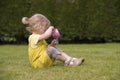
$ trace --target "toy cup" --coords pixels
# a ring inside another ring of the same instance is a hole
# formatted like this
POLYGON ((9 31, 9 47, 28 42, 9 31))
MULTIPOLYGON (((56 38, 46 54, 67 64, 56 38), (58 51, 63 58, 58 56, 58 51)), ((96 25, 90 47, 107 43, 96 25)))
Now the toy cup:
POLYGON ((61 35, 60 34, 57 28, 53 29, 52 35, 54 39, 59 39, 61 35))

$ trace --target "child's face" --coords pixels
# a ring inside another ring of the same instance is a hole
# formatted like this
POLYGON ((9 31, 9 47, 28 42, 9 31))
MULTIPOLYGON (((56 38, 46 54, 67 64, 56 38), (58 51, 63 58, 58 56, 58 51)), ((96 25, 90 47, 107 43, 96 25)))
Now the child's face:
POLYGON ((50 27, 46 26, 38 26, 38 28, 35 28, 33 32, 38 34, 42 34, 50 27))
POLYGON ((46 31, 49 27, 47 25, 44 31, 46 31))

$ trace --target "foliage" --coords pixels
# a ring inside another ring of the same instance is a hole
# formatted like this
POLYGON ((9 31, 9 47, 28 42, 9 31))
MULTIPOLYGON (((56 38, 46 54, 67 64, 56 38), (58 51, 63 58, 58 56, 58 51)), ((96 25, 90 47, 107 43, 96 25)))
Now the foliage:
POLYGON ((22 43, 26 43, 29 34, 25 29, 24 25, 22 25, 21 20, 21 19, 23 16, 27 16, 29 17, 36 13, 41 13, 45 15, 45 16, 49 18, 52 24, 53 25, 59 29, 62 35, 61 41, 68 42, 86 42, 90 41, 95 42, 105 42, 120 41, 120 14, 120 4, 119 6, 120 0, 75 0, 63 0, 65 1, 59 0, 14 0, 3 0, 5 1, 0 1, 0 14, 1 12, 0 18, 1 16, 0 23, 0 42, 22 43))

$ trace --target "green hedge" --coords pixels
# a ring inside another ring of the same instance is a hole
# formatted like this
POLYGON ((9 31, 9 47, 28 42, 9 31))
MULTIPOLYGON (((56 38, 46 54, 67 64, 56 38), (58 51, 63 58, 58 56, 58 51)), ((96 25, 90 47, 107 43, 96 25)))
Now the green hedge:
POLYGON ((120 4, 120 0, 75 0, 30 0, 5 0, 0 2, 0 27, 0 43, 26 43, 29 34, 25 29, 24 25, 21 23, 21 19, 23 16, 27 16, 29 17, 33 15, 35 13, 41 13, 45 15, 45 16, 49 18, 52 24, 53 25, 59 29, 62 35, 61 40, 59 41, 66 42, 72 42, 74 43, 79 42, 77 43, 84 42, 120 42, 120 4))

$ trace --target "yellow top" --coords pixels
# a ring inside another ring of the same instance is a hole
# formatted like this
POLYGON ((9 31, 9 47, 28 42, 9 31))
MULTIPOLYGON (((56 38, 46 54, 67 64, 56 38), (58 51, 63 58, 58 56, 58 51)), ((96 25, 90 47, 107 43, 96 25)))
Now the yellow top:
POLYGON ((39 41, 39 39, 40 35, 38 34, 32 34, 31 36, 30 34, 29 41, 29 45, 28 52, 29 58, 31 65, 35 68, 41 68, 51 66, 55 64, 55 62, 51 61, 51 60, 46 51, 48 46, 48 45, 45 40, 43 40, 39 41))

